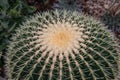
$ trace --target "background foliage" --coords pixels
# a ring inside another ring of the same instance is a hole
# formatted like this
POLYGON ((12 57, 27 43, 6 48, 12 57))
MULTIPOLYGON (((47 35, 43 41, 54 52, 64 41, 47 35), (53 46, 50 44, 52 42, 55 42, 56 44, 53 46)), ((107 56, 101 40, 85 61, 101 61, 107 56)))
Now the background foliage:
MULTIPOLYGON (((9 38, 11 34, 14 30, 15 28, 19 27, 19 23, 20 25, 23 20, 24 20, 25 16, 27 16, 34 12, 35 10, 35 8, 31 6, 28 6, 25 0, 0 0, 0 54, 1 56, 3 52, 4 54, 4 49, 5 49, 8 42, 9 38)), ((3 75, 4 70, 3 67, 3 60, 0 55, 0 68, 1 66, 0 71, 0 75, 4 76, 3 75)))
POLYGON ((0 5, 0 50, 3 50, 5 47, 7 42, 7 38, 11 35, 10 34, 12 31, 13 30, 17 27, 18 27, 21 22, 23 21, 25 16, 27 16, 35 11, 35 8, 30 6, 26 5, 26 1, 24 0, 1 0, 0 5))

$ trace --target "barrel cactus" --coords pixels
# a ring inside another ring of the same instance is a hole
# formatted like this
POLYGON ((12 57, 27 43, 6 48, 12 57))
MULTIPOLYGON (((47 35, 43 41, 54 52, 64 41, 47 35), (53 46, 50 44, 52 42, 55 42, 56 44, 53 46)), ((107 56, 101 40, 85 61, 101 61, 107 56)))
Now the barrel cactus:
POLYGON ((104 25, 90 17, 88 17, 84 15, 74 11, 74 12, 63 10, 56 10, 54 11, 50 11, 42 13, 43 14, 39 13, 28 19, 21 26, 21 27, 16 30, 12 37, 6 53, 7 75, 9 80, 110 80, 117 79, 117 77, 119 73, 119 66, 118 64, 119 54, 116 43, 114 40, 113 36, 107 30, 103 28, 104 25))

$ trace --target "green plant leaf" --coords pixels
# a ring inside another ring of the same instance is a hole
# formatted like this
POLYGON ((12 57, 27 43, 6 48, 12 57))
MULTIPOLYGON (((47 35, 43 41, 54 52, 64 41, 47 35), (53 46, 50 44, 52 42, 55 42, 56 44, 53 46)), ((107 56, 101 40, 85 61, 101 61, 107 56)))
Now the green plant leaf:
POLYGON ((4 9, 8 9, 9 7, 9 5, 8 0, 0 0, 0 6, 4 7, 4 9))

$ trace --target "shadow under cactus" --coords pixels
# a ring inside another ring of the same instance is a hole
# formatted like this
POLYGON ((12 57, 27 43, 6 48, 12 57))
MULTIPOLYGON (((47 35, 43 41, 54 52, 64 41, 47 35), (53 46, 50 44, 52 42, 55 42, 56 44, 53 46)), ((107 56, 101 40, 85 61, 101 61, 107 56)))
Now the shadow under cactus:
POLYGON ((107 12, 108 13, 104 14, 101 18, 101 21, 107 26, 109 26, 107 28, 109 29, 114 33, 118 40, 117 39, 119 46, 120 44, 120 0, 118 3, 117 0, 116 1, 110 8, 107 12))

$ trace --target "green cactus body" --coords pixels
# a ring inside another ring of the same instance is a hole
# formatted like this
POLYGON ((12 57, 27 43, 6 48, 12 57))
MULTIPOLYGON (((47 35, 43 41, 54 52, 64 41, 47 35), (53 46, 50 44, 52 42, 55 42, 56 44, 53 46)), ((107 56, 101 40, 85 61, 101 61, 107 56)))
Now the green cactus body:
POLYGON ((9 45, 8 44, 7 57, 8 72, 7 74, 9 79, 16 80, 110 80, 117 79, 118 71, 118 51, 116 47, 116 43, 114 41, 113 37, 108 31, 104 29, 102 24, 98 21, 94 20, 93 18, 87 17, 83 15, 76 12, 72 12, 63 10, 62 11, 58 10, 54 11, 51 11, 45 12, 42 14, 39 13, 35 15, 26 21, 21 27, 17 29, 13 36, 9 45))

